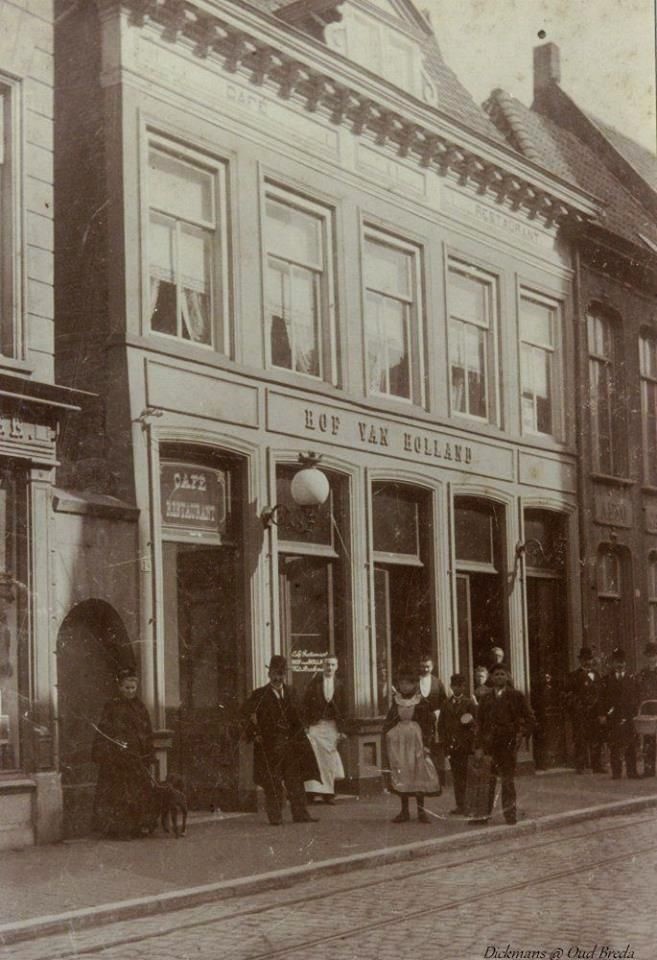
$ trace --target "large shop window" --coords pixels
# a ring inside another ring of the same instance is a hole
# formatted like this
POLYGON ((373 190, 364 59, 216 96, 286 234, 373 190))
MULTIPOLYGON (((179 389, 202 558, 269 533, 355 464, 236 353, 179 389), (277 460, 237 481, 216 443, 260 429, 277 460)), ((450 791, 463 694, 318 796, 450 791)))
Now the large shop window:
POLYGON ((236 725, 243 683, 245 648, 244 625, 244 577, 241 559, 243 466, 238 458, 202 455, 193 448, 165 448, 160 468, 162 559, 165 648, 165 700, 167 725, 175 732, 172 766, 186 776, 193 804, 199 807, 235 805, 237 792, 236 725))
POLYGON ((640 358, 641 404, 642 417, 644 480, 645 484, 657 487, 657 336, 651 332, 643 331, 640 336, 639 342, 640 358))
POLYGON ((150 142, 148 172, 148 232, 147 243, 150 281, 149 298, 150 329, 154 332, 213 348, 220 353, 229 352, 228 296, 227 211, 224 168, 158 140, 150 142))
POLYGON ((281 646, 292 673, 292 683, 299 692, 303 691, 309 679, 321 670, 322 660, 329 653, 336 654, 340 663, 340 674, 345 681, 349 675, 346 614, 349 587, 346 545, 348 541, 348 516, 346 482, 340 475, 325 470, 331 489, 327 502, 317 509, 311 522, 291 498, 290 483, 298 468, 282 464, 276 468, 277 502, 281 507, 278 524, 278 551, 281 646))
POLYGON ((411 401, 419 405, 424 402, 424 379, 422 317, 419 282, 419 252, 416 248, 369 228, 365 233, 363 265, 364 273, 365 324, 368 388, 370 394, 411 401))
POLYGON ((496 290, 494 278, 473 267, 451 260, 448 271, 449 349, 451 412, 493 423, 497 422, 496 290))
POLYGON ((520 299, 521 382, 522 426, 524 432, 551 435, 558 439, 561 435, 561 417, 559 403, 562 387, 560 356, 560 337, 561 329, 559 305, 555 302, 535 294, 523 292, 520 299))
POLYGON ((526 581, 527 637, 529 657, 531 700, 538 722, 534 740, 534 757, 537 767, 543 769, 566 763, 566 735, 563 720, 563 689, 568 667, 568 610, 565 573, 566 569, 567 543, 565 520, 559 513, 528 508, 524 513, 524 530, 526 581))
POLYGON ((624 430, 622 407, 622 366, 616 325, 610 317, 597 310, 591 310, 587 317, 589 361, 589 381, 592 454, 594 470, 607 475, 623 475, 626 469, 624 430))
POLYGON ((657 552, 652 552, 649 556, 647 568, 648 594, 648 606, 649 618, 648 622, 649 632, 649 639, 654 642, 657 641, 657 552))
POLYGON ((20 740, 20 718, 29 713, 29 679, 27 585, 27 516, 25 475, 21 472, 3 468, 0 472, 0 771, 16 769, 21 765, 20 740))
POLYGON ((378 716, 386 713, 399 668, 403 665, 416 667, 423 652, 434 650, 434 630, 432 604, 434 589, 430 555, 433 536, 430 498, 426 491, 404 484, 382 482, 372 485, 372 504, 376 662, 376 707, 378 716))
POLYGON ((331 382, 336 382, 335 320, 332 260, 332 216, 328 209, 268 183, 266 191, 265 215, 265 296, 269 337, 270 361, 273 366, 331 382))
POLYGON ((462 496, 455 498, 454 513, 458 655, 458 669, 472 681, 474 668, 480 665, 489 666, 491 646, 501 646, 507 652, 508 623, 504 553, 505 513, 503 507, 490 501, 462 496))
POLYGON ((596 574, 597 578, 599 644, 601 663, 604 669, 610 662, 611 653, 616 647, 625 648, 627 644, 627 637, 632 636, 633 626, 633 597, 631 557, 628 550, 611 544, 602 544, 598 549, 596 574))

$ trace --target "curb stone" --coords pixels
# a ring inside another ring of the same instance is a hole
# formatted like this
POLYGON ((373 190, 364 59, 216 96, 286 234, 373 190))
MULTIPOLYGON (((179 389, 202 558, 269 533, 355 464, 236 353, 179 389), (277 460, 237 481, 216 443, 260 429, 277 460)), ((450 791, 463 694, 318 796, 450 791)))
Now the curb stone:
MULTIPOLYGON (((0 924, 0 945, 8 945, 71 931, 88 929, 106 924, 145 917, 241 896, 290 887, 301 881, 345 873, 362 868, 401 862, 429 856, 439 852, 474 847, 510 836, 506 824, 492 827, 484 827, 448 837, 439 837, 268 872, 261 874, 167 892, 162 894, 109 903, 50 916, 43 916, 13 924, 0 924)), ((639 812, 657 806, 657 794, 559 813, 522 821, 515 826, 512 836, 546 832, 565 826, 599 818, 639 812)))

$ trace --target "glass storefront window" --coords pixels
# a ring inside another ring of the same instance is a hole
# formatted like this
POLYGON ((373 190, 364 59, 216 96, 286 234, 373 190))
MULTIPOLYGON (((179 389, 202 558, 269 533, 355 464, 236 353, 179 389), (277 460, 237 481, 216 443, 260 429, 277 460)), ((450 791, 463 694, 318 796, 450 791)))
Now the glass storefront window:
POLYGON ((23 694, 27 686, 26 678, 27 664, 21 653, 21 641, 27 628, 26 583, 27 572, 26 487, 24 473, 4 469, 0 474, 0 771, 16 769, 20 764, 19 720, 25 709, 23 694))

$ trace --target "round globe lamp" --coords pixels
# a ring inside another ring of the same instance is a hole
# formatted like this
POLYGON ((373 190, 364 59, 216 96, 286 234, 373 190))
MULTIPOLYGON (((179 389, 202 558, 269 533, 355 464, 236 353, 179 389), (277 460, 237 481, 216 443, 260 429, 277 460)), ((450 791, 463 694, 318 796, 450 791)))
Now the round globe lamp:
POLYGON ((325 503, 330 493, 330 486, 327 476, 315 465, 305 465, 292 477, 290 488, 291 496, 297 505, 303 507, 316 507, 325 503))

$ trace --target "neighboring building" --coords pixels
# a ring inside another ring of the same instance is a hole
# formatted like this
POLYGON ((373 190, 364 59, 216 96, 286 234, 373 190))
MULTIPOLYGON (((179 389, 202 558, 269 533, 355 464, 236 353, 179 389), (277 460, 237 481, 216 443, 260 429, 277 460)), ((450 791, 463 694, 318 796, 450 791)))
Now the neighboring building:
MULTIPOLYGON (((574 415, 572 261, 560 229, 596 212, 591 196, 513 150, 444 64, 430 25, 408 0, 312 0, 216 3, 107 1, 63 9, 57 42, 58 374, 65 383, 100 394, 64 445, 60 484, 73 491, 58 502, 62 562, 81 567, 74 598, 104 604, 104 641, 93 652, 93 607, 65 627, 69 649, 89 651, 84 672, 66 662, 61 696, 91 709, 118 660, 134 651, 142 669, 142 692, 161 735, 161 760, 186 774, 195 805, 243 803, 247 771, 237 738, 237 704, 262 679, 272 651, 288 654, 294 684, 302 683, 328 649, 337 653, 350 693, 353 720, 346 758, 349 786, 360 791, 380 783, 380 730, 397 666, 428 648, 445 678, 457 667, 469 674, 494 643, 504 646, 517 684, 547 703, 541 666, 547 657, 562 672, 580 639, 576 437, 574 415), (290 484, 300 452, 320 452, 332 497, 311 528, 291 505, 290 484), (75 561, 72 528, 89 549, 75 561), (267 528, 260 517, 271 504, 280 505, 267 528)), ((67 811, 88 807, 92 785, 83 722, 68 732, 63 717, 61 749, 67 764, 67 811)), ((550 753, 541 763, 563 760, 563 737, 550 753)))
POLYGON ((56 764, 56 679, 53 660, 52 614, 54 569, 51 505, 58 432, 63 416, 76 409, 77 393, 54 384, 53 223, 53 12, 50 0, 36 0, 29 4, 7 1, 0 9, 0 850, 58 838, 61 832, 61 789, 56 764))
POLYGON ((657 639, 657 157, 582 110, 560 86, 558 47, 548 43, 535 49, 534 101, 531 111, 501 90, 495 90, 487 104, 488 113, 513 146, 529 159, 547 166, 566 181, 588 187, 602 203, 600 215, 571 234, 576 247, 576 276, 577 408, 579 412, 581 551, 583 614, 583 642, 597 648, 604 666, 614 646, 626 648, 632 666, 640 665, 644 642, 657 639))

